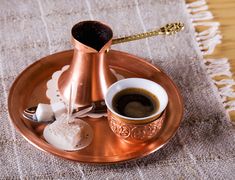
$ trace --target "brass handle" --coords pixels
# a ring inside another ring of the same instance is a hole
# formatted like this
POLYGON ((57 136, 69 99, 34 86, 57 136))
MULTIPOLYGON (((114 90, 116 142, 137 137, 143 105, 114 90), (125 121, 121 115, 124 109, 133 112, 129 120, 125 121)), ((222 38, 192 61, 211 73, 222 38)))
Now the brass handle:
POLYGON ((184 28, 184 24, 181 22, 176 22, 178 23, 173 23, 167 24, 159 29, 157 30, 147 32, 143 33, 136 34, 134 35, 128 36, 117 38, 112 40, 112 44, 116 44, 126 42, 142 39, 149 37, 160 35, 171 35, 176 33, 180 31, 184 28))

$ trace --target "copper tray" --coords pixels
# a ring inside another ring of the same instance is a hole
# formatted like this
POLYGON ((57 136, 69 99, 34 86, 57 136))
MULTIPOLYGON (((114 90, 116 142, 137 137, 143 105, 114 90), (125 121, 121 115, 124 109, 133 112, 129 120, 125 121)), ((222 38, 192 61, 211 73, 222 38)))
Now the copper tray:
POLYGON ((68 64, 72 58, 73 52, 74 51, 70 50, 51 55, 41 59, 30 66, 21 73, 15 81, 12 86, 9 94, 8 105, 9 112, 12 122, 25 139, 38 148, 42 150, 67 159, 87 163, 110 163, 121 162, 137 158, 143 157, 156 151, 168 142, 172 138, 179 126, 182 118, 183 110, 183 103, 179 91, 171 79, 160 69, 148 63, 144 60, 138 57, 122 52, 111 50, 107 55, 107 57, 110 61, 110 66, 120 74, 126 77, 140 77, 152 80, 162 85, 167 91, 169 98, 169 103, 166 110, 166 118, 160 132, 156 138, 138 145, 128 144, 117 137, 109 128, 107 119, 105 117, 97 119, 87 118, 82 118, 91 125, 94 131, 94 138, 91 145, 79 151, 72 152, 68 152, 57 149, 52 146, 45 141, 42 135, 43 129, 46 125, 40 125, 32 123, 24 119, 21 112, 26 108, 36 105, 40 102, 49 103, 49 101, 46 96, 46 82, 50 79, 53 72, 60 70, 64 65, 68 64))

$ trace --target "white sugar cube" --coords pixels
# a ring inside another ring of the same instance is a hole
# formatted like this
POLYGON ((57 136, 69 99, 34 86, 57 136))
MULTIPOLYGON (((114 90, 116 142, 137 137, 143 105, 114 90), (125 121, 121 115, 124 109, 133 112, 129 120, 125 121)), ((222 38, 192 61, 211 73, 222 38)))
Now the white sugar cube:
POLYGON ((51 107, 53 112, 56 119, 62 115, 62 114, 67 112, 67 109, 64 103, 60 102, 56 103, 51 104, 51 107))
POLYGON ((39 103, 35 114, 38 121, 40 122, 44 121, 45 122, 54 120, 54 114, 52 109, 50 105, 46 104, 39 103))

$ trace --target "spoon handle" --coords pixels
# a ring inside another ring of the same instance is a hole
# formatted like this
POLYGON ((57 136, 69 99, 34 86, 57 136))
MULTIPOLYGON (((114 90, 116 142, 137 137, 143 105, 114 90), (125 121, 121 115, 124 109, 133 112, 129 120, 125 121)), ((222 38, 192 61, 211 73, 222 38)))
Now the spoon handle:
POLYGON ((149 37, 160 35, 171 35, 176 33, 180 31, 184 28, 184 24, 181 22, 176 22, 178 23, 173 23, 167 24, 159 29, 158 30, 148 31, 150 32, 141 33, 129 36, 122 37, 118 38, 112 40, 112 45, 120 43, 122 43, 136 40, 143 39, 149 37))

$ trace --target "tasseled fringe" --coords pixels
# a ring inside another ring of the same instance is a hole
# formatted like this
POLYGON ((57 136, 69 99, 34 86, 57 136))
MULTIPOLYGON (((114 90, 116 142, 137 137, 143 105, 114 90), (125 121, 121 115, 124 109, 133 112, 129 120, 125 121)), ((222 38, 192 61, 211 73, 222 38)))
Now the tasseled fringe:
POLYGON ((220 59, 205 59, 205 62, 208 74, 212 77, 226 75, 224 76, 232 77, 232 74, 230 70, 230 65, 228 61, 228 59, 224 58, 220 59))
MULTIPOLYGON (((220 24, 219 22, 210 21, 214 18, 212 13, 208 9, 207 5, 206 0, 198 0, 186 4, 189 15, 194 27, 203 27, 207 30, 204 30, 200 32, 196 32, 195 35, 197 41, 200 49, 203 55, 209 55, 213 53, 216 46, 221 43, 222 37, 219 30, 220 24)), ((217 85, 219 93, 222 99, 223 103, 225 107, 228 112, 235 111, 235 93, 233 89, 235 86, 235 82, 233 79, 232 74, 230 70, 230 65, 227 58, 215 59, 205 59, 205 64, 209 75, 212 79, 215 85, 217 85), (221 80, 215 80, 217 76, 221 76, 226 77, 221 80)))
POLYGON ((206 1, 204 0, 197 0, 197 1, 190 3, 188 3, 186 4, 187 8, 196 8, 200 6, 206 5, 206 1))
POLYGON ((191 19, 194 26, 195 27, 199 26, 203 26, 207 28, 207 29, 201 32, 196 32, 196 40, 198 41, 200 50, 202 51, 203 55, 208 55, 213 53, 216 46, 221 43, 222 36, 220 34, 219 28, 220 24, 217 22, 210 22, 207 20, 211 20, 214 18, 212 12, 208 11, 208 7, 205 0, 199 0, 192 3, 190 3, 186 5, 190 15, 190 19, 191 19))
POLYGON ((205 59, 205 62, 207 70, 208 73, 213 80, 214 84, 216 84, 218 88, 218 91, 222 99, 223 103, 225 107, 228 112, 233 111, 235 110, 235 93, 233 89, 234 86, 235 88, 235 82, 232 76, 232 74, 230 70, 230 65, 228 61, 228 59, 224 58, 220 59, 205 59), (219 80, 217 80, 214 78, 219 76, 223 76, 226 78, 219 80))
MULTIPOLYGON (((191 19, 194 23, 194 21, 199 21, 210 20, 214 18, 211 12, 209 11, 201 11, 203 12, 199 12, 192 14, 190 14, 191 19)), ((193 11, 192 9, 191 11, 193 11)))
POLYGON ((209 74, 213 81, 217 86, 218 87, 218 91, 222 99, 223 103, 225 107, 228 112, 233 111, 235 110, 235 93, 233 89, 234 86, 235 88, 235 82, 232 76, 232 74, 230 70, 230 65, 228 61, 228 59, 224 58, 220 59, 205 59, 205 62, 208 74, 209 74), (220 80, 217 80, 214 78, 219 76, 221 76, 226 77, 220 80))

